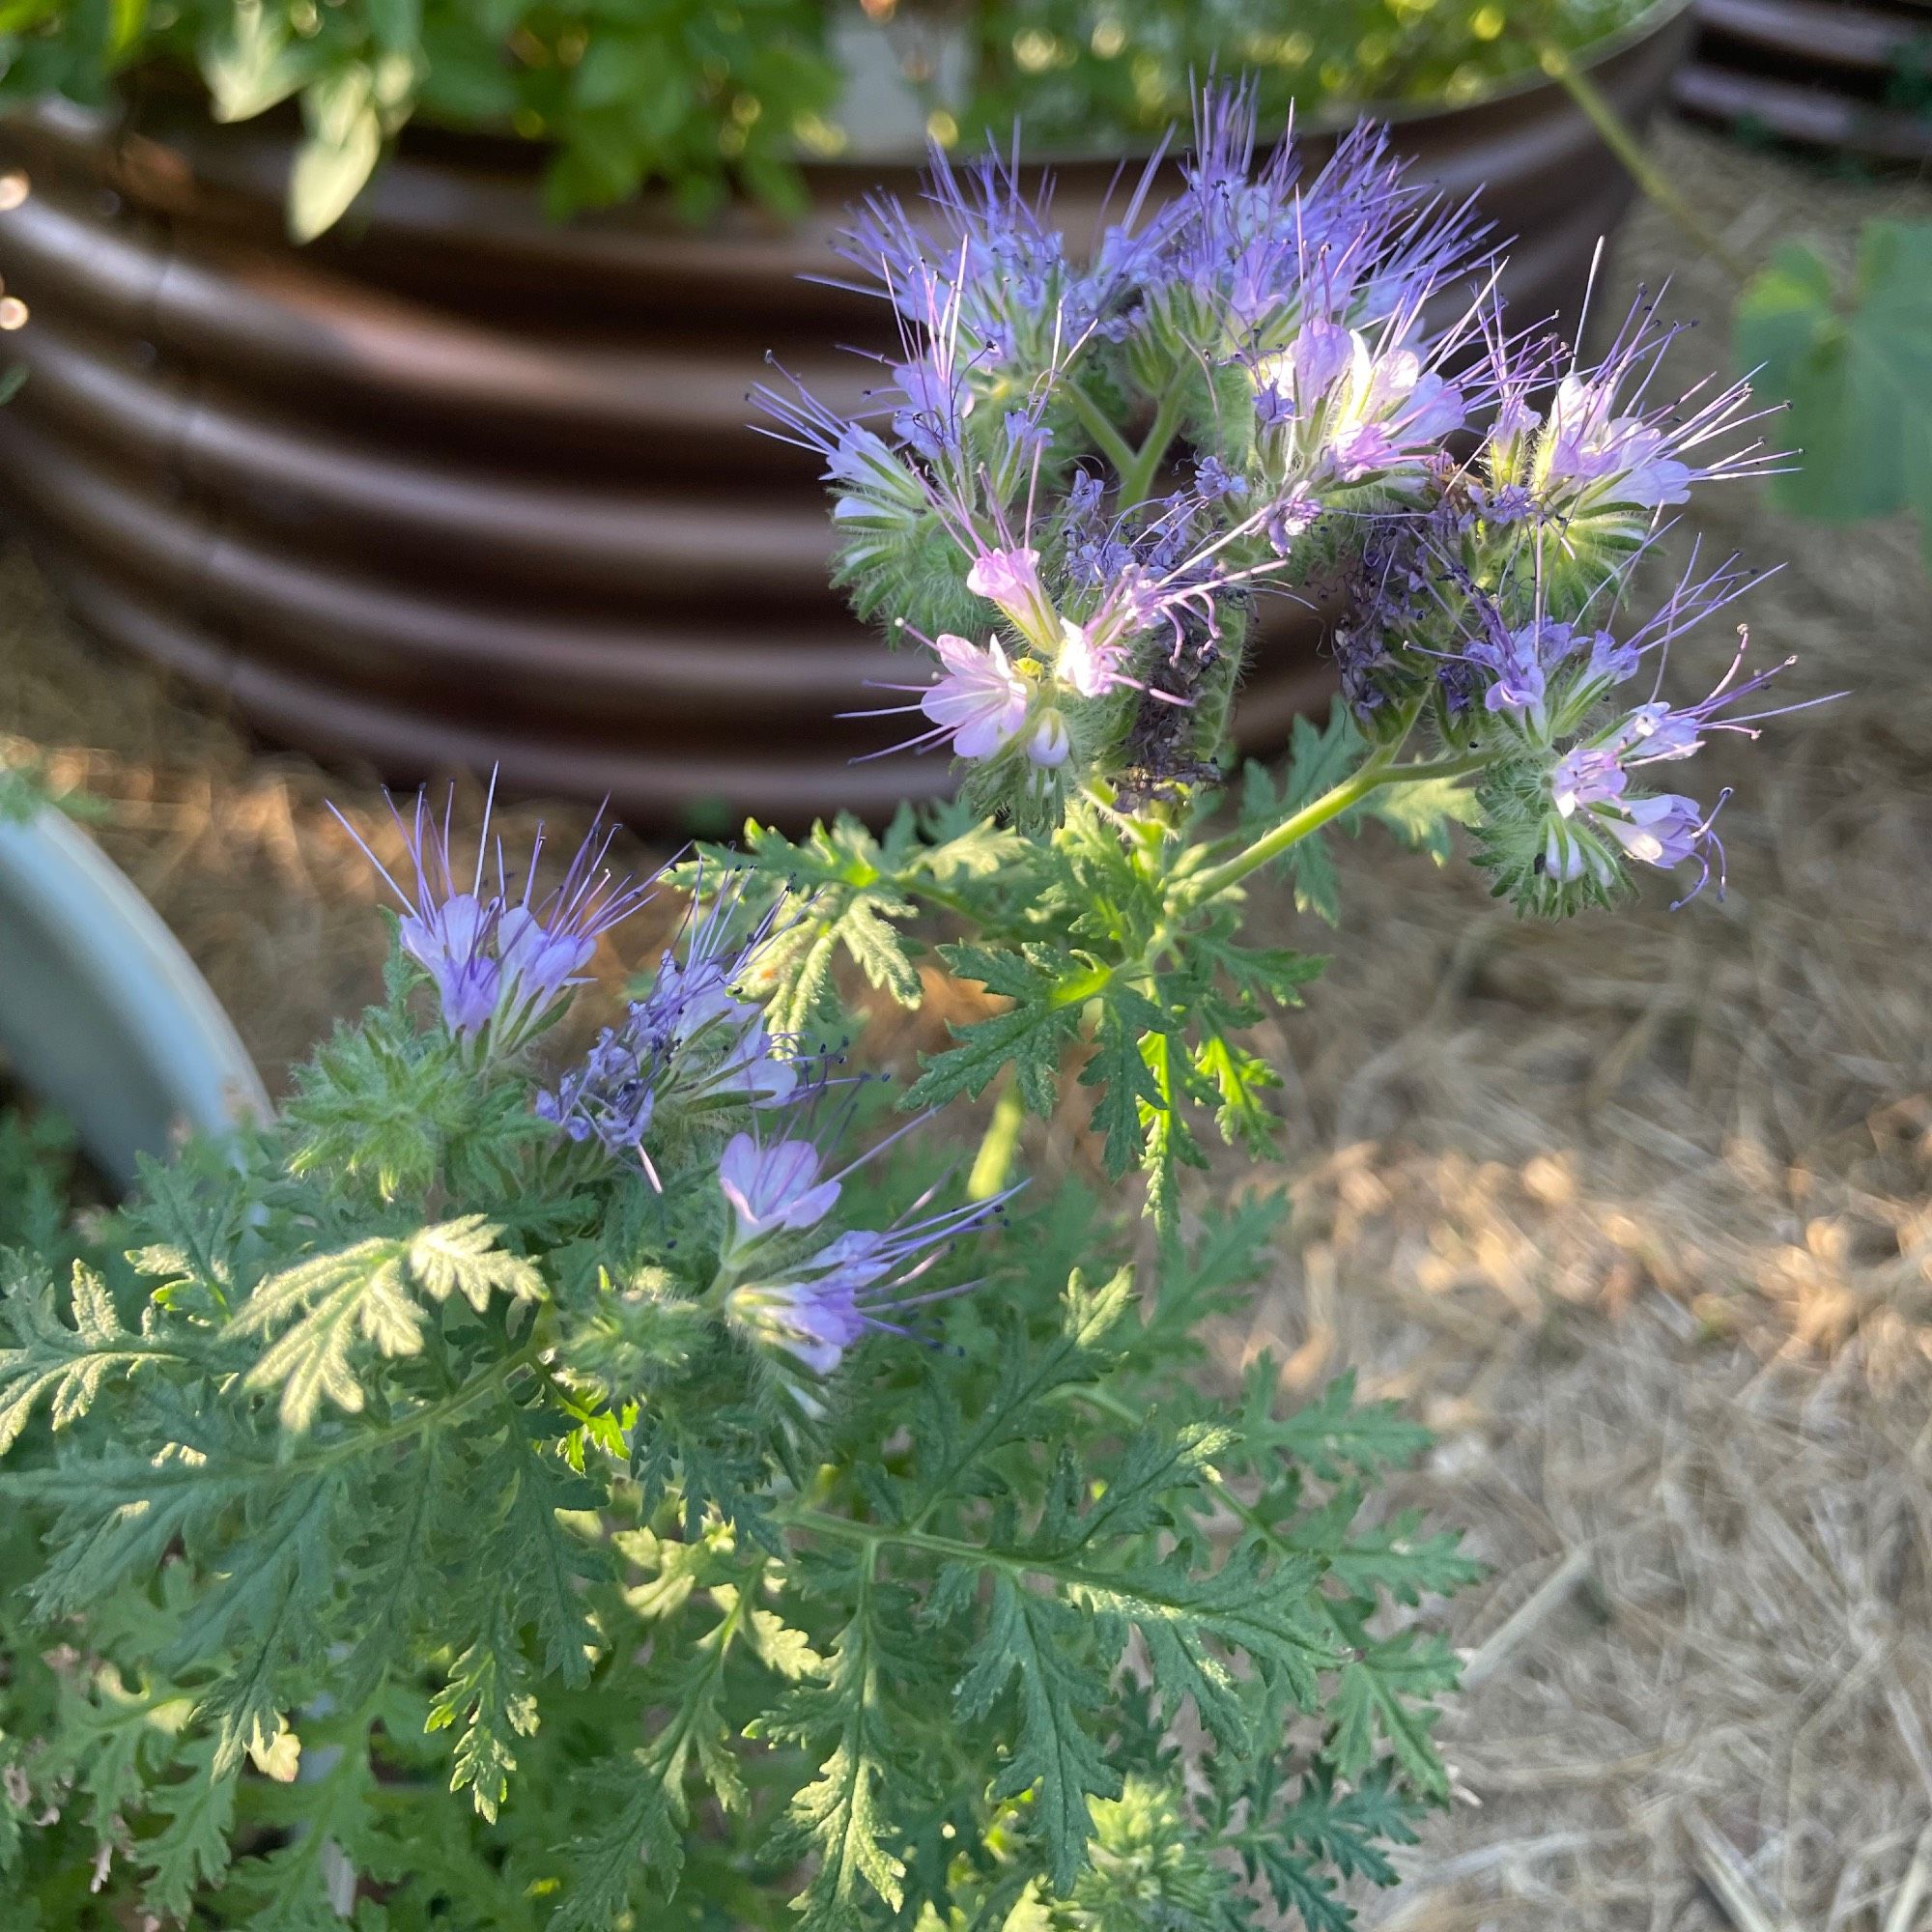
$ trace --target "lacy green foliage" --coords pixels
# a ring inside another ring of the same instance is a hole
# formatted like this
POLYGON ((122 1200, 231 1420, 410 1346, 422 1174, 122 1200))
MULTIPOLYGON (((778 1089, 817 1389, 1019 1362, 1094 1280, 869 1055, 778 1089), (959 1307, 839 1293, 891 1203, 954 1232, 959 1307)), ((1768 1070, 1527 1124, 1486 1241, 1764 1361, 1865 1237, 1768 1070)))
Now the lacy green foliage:
POLYGON ((76 1138, 71 1124, 56 1113, 0 1104, 0 1250, 24 1250, 43 1256, 78 1258, 70 1236, 72 1192, 76 1177, 76 1138))
MULTIPOLYGON (((1118 1260, 1127 1234, 1077 1193, 1029 1215, 983 1258, 991 1279, 946 1309, 929 1349, 880 1334, 807 1401, 705 1302, 721 1213, 702 1163, 649 1180, 482 1107, 430 1159, 384 1172, 316 1151, 314 1120, 360 1105, 380 1120, 408 1110, 440 1029, 403 1040, 402 977, 365 1027, 388 1051, 319 1055, 292 1118, 239 1149, 151 1172, 121 1231, 132 1271, 119 1293, 86 1265, 65 1282, 16 1257, 0 1308, 6 1574, 18 1586, 0 1601, 0 1887, 17 1922, 104 1932, 134 1912, 202 1927, 333 1928, 352 1874, 355 1925, 592 1932, 625 1923, 800 1927, 1236 1928, 1287 1905, 1324 1932, 1348 1924, 1337 1885, 1392 1879, 1383 1852, 1443 1780, 1428 1729, 1452 1667, 1436 1641, 1387 1632, 1383 1611, 1467 1580, 1454 1539, 1363 1513, 1364 1485, 1423 1446, 1414 1426, 1338 1382, 1311 1406, 1283 1408, 1275 1366, 1257 1361, 1234 1408, 1179 1381, 1203 1320, 1253 1293, 1281 1228, 1278 1201, 1238 1205, 1195 1242, 1173 1241, 1144 1289, 1118 1260), (1171 1742, 1189 1710, 1215 1743, 1206 1795, 1171 1742)), ((810 848, 855 895, 810 914, 842 937, 861 895, 998 873, 935 824, 872 845, 845 829, 810 848)), ((848 1179, 854 1208, 919 1189, 917 1173, 848 1179)), ((769 991, 779 999, 811 951, 793 944, 769 991)), ((515 1066, 482 1065, 479 1085, 523 1088, 515 1066)))
POLYGON ((1742 294, 1735 318, 1736 354, 1769 395, 1789 401, 1788 437, 1799 458, 1774 488, 1782 508, 1830 523, 1912 511, 1918 518, 1932 560, 1932 226, 1875 220, 1860 234, 1856 269, 1847 285, 1807 243, 1787 242, 1742 294))
MULTIPOLYGON (((1110 1179, 1141 1168, 1161 1228, 1173 1228, 1179 1168, 1207 1166, 1201 1127, 1209 1117, 1222 1141, 1265 1155, 1279 1129, 1265 1098, 1280 1077, 1241 1037, 1271 1012, 1293 1007, 1325 963, 1321 955, 1245 943, 1232 895, 1201 896, 1199 883, 1242 838, 1339 787, 1364 768, 1371 751, 1342 705, 1324 732, 1298 722, 1285 798, 1261 767, 1250 767, 1244 815, 1232 834, 1215 837, 1204 806, 1178 828, 1077 804, 1047 839, 963 818, 957 807, 899 814, 880 838, 847 817, 797 843, 756 828, 740 850, 707 850, 705 864, 758 876, 780 896, 782 937, 766 965, 772 1009, 798 1030, 819 1029, 835 958, 847 953, 875 987, 916 1007, 923 943, 901 930, 924 914, 967 923, 976 939, 935 949, 952 977, 980 984, 1002 1007, 988 1018, 952 1026, 956 1044, 927 1059, 904 1104, 916 1108, 981 1094, 998 1080, 1011 1080, 1032 1113, 1051 1115, 1065 1087, 1070 1050, 1084 1049, 1076 1081, 1095 1094, 1090 1116, 1110 1179)), ((1369 791, 1338 820, 1353 831, 1370 815, 1440 858, 1452 826, 1477 816, 1468 789, 1443 779, 1369 791)), ((1337 914, 1335 867, 1317 832, 1288 849, 1300 903, 1333 921, 1337 914)))
POLYGON ((304 0, 189 0, 179 6, 28 0, 0 14, 0 97, 14 102, 59 93, 94 105, 107 101, 121 73, 153 59, 199 72, 216 119, 239 122, 298 99, 305 131, 289 181, 290 232, 304 241, 332 226, 351 206, 400 128, 417 115, 448 127, 518 132, 552 145, 546 190, 554 213, 620 200, 648 185, 668 184, 690 216, 708 214, 736 184, 776 208, 795 212, 804 202, 795 162, 807 144, 831 138, 821 119, 838 93, 822 10, 810 0, 348 0, 320 8, 304 0))

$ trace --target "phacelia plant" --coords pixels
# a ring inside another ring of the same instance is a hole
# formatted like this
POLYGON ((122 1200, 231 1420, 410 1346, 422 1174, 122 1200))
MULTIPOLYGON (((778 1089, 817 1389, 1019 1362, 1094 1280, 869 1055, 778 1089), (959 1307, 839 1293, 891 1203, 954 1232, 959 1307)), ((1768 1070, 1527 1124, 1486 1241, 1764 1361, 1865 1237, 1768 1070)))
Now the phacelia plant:
POLYGON ((1669 644, 1747 587, 1734 565, 1688 573, 1656 613, 1627 615, 1633 573, 1665 511, 1705 481, 1760 468, 1742 388, 1664 405, 1651 396, 1666 333, 1641 309, 1595 365, 1503 324, 1479 226, 1413 189, 1368 130, 1306 181, 1291 148, 1256 158, 1249 99, 1214 94, 1172 196, 1151 169, 1114 225, 1077 254, 1002 165, 937 173, 928 206, 868 205, 845 240, 903 332, 876 409, 848 421, 796 390, 765 397, 781 428, 824 455, 845 583, 906 651, 880 739, 952 756, 960 796, 873 833, 845 818, 797 842, 761 827, 647 885, 611 877, 601 830, 564 866, 466 850, 425 803, 398 821, 409 857, 384 1003, 318 1051, 273 1127, 152 1171, 120 1242, 59 1282, 31 1252, 13 1257, 0 1380, 9 1592, 0 1694, 0 1886, 31 1921, 66 1927, 863 1928, 1069 1932, 1349 1926, 1348 1885, 1390 1882, 1420 1807, 1450 1790, 1431 1734, 1455 1661, 1419 1612, 1474 1574, 1453 1537, 1367 1508, 1367 1489, 1425 1438, 1344 1381, 1295 1408, 1264 1358, 1236 1395, 1196 1386, 1202 1323, 1266 1275, 1280 1204, 1207 1202, 1207 1131, 1266 1155, 1276 1073, 1242 1036, 1320 974, 1319 956, 1243 938, 1245 893, 1279 863, 1306 909, 1333 916, 1337 875, 1321 832, 1366 813, 1443 856, 1460 821, 1499 895, 1541 916, 1609 900, 1650 869, 1721 890, 1715 810, 1659 782, 1718 729, 1756 730, 1767 674, 1737 665, 1696 702, 1661 695, 1669 644), (1241 670, 1283 595, 1331 602, 1345 695, 1325 731, 1303 724, 1284 777, 1252 766, 1224 810, 1241 670), (854 991, 917 1003, 937 957, 993 998, 901 1095, 852 1063, 854 991), (579 1056, 554 1045, 599 938, 656 890, 686 906, 661 964, 579 1056), (1068 1074, 1089 1091, 1100 1196, 1028 1185, 1021 1115, 1054 1111, 1068 1074), (970 1168, 934 1112, 992 1088, 1000 1098, 970 1168))

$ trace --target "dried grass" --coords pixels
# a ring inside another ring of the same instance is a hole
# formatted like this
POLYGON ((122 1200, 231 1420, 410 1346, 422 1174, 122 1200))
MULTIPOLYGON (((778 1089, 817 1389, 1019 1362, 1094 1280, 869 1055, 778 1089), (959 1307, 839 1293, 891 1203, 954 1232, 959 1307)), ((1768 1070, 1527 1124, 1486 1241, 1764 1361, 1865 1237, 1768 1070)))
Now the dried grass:
MULTIPOLYGON (((1410 1932, 1506 1926, 1904 1932, 1932 1924, 1932 690, 1927 582, 1909 526, 1827 530, 1772 517, 1752 493, 1710 493, 1698 508, 1706 544, 1791 563, 1747 604, 1759 663, 1801 651, 1793 696, 1852 686, 1843 702, 1780 724, 1696 781, 1740 785, 1724 819, 1733 885, 1673 916, 1659 894, 1612 919, 1526 927, 1486 902, 1478 880, 1364 843, 1351 857, 1346 923, 1311 1013, 1283 1029, 1272 1055, 1289 1072, 1299 1245, 1229 1354, 1272 1346, 1305 1384, 1349 1362, 1424 1409, 1443 1443, 1406 1497, 1464 1524, 1494 1575, 1452 1610, 1476 1678, 1444 1730, 1464 1802, 1431 1827, 1404 1890, 1369 1909, 1370 1924, 1410 1932)), ((1670 129, 1662 158, 1744 250, 1816 229, 1837 249, 1869 213, 1932 213, 1932 195, 1825 181, 1670 129)), ((1612 264, 1615 289, 1676 271, 1673 309, 1721 315, 1725 286, 1657 216, 1641 212, 1612 264)), ((1715 634, 1673 667, 1674 689, 1701 691, 1731 644, 1715 634)), ((1693 337, 1682 364, 1720 347, 1693 337)))
MULTIPOLYGON (((1777 725, 1751 756, 1719 760, 1742 787, 1725 817, 1733 890, 1671 916, 1656 892, 1634 910, 1555 929, 1517 923, 1463 867, 1439 875, 1371 836, 1352 853, 1348 920, 1311 1010, 1272 1037, 1293 1122, 1281 1171, 1297 1203, 1296 1239, 1227 1356, 1271 1346, 1302 1387, 1346 1365, 1423 1409, 1443 1441, 1404 1495, 1464 1524, 1493 1575, 1451 1612, 1476 1679, 1444 1730, 1464 1802, 1432 1825, 1405 1890, 1369 1906, 1372 1924, 1410 1932, 1505 1926, 1905 1932, 1932 1924, 1932 1435, 1926 1401, 1932 1320, 1932 693, 1927 584, 1910 528, 1828 531, 1773 518, 1747 490, 1698 506, 1708 542, 1793 561, 1748 607, 1759 660, 1802 650, 1794 696, 1851 685, 1846 702, 1777 725)), ((184 935, 274 1080, 327 1022, 374 993, 380 947, 367 868, 321 806, 326 790, 380 833, 375 785, 257 753, 229 722, 69 635, 17 555, 4 565, 0 719, 110 804, 104 840, 184 935)), ((1663 162, 1747 254, 1810 229, 1840 249, 1865 214, 1932 212, 1922 190, 1836 183, 1666 128, 1663 162)), ((1675 309, 1720 316, 1728 291, 1660 218, 1641 212, 1612 263, 1611 292, 1676 272, 1675 309)), ((1277 895, 1257 900, 1262 924, 1316 945, 1277 895)), ((1675 668, 1684 692, 1727 650, 1716 636, 1675 668)), ((1041 1170, 1082 1158, 1065 1135, 1033 1149, 1041 1170)), ((1722 359, 1708 336, 1680 359, 1722 359)))

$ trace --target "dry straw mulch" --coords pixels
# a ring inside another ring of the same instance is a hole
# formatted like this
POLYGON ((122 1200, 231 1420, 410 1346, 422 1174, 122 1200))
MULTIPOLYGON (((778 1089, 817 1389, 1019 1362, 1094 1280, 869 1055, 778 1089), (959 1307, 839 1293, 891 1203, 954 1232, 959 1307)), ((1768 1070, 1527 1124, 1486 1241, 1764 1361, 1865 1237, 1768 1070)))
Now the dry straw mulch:
MULTIPOLYGON (((1336 955, 1307 1012, 1273 1036, 1291 1122, 1280 1172, 1298 1208, 1276 1281, 1225 1351, 1273 1348, 1299 1386, 1354 1364, 1370 1388, 1411 1401, 1441 1433, 1440 1449, 1403 1493, 1463 1524, 1493 1574, 1449 1613, 1472 1659, 1469 1687, 1443 1731, 1463 1795, 1406 1860, 1410 1884, 1365 1906, 1371 1925, 1415 1932, 1489 1927, 1923 1932, 1932 1916, 1932 596, 1909 528, 1819 529, 1776 519, 1744 489, 1696 506, 1707 545, 1792 564, 1748 603, 1758 661, 1801 651, 1792 696, 1850 686, 1843 703, 1775 725, 1760 748, 1715 760, 1740 793, 1723 815, 1733 884, 1673 916, 1657 891, 1630 912, 1555 928, 1518 924, 1460 865, 1440 874, 1370 835, 1349 854, 1348 919, 1332 943, 1264 894, 1260 923, 1336 955)), ((109 803, 103 840, 184 934, 275 1083, 328 1021, 373 994, 381 948, 368 868, 322 807, 327 793, 381 837, 374 784, 261 753, 223 718, 70 635, 18 556, 10 558, 0 623, 0 724, 109 803)), ((1663 163, 1742 252, 1809 230, 1841 249, 1866 214, 1932 215, 1924 191, 1837 182, 1665 128, 1663 163)), ((1602 310, 1674 272, 1673 309, 1721 317, 1726 285, 1659 216, 1641 212, 1612 260, 1602 310)), ((1672 688, 1700 693, 1730 646, 1719 635, 1682 654, 1672 688)), ((1685 369, 1724 356, 1718 324, 1679 354, 1685 369)), ((1038 1167, 1075 1157, 1064 1136, 1033 1148, 1038 1167)), ((646 930, 607 970, 644 956, 646 930)))

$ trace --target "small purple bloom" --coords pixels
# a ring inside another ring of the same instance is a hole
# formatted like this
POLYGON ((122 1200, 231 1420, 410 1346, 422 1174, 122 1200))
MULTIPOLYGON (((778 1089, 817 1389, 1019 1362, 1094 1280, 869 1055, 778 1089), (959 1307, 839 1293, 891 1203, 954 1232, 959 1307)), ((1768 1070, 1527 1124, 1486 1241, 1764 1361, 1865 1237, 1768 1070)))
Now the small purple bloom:
POLYGON ((700 880, 683 943, 684 958, 668 950, 648 994, 631 1005, 622 1027, 605 1030, 582 1063, 562 1076, 554 1090, 537 1094, 533 1110, 578 1143, 595 1140, 611 1155, 634 1151, 655 1179, 655 1168, 644 1145, 663 1104, 688 1119, 723 1110, 781 1108, 799 1098, 811 1062, 793 1040, 771 1036, 760 1009, 730 990, 752 976, 776 928, 776 910, 757 922, 742 941, 732 937, 741 893, 728 885, 699 914, 700 880))
POLYGON ((1277 382, 1269 380, 1260 384, 1256 393, 1257 424, 1264 432, 1290 421, 1294 413, 1294 405, 1291 397, 1285 393, 1277 382))
MULTIPOLYGON (((1319 405, 1354 363, 1360 339, 1348 328, 1329 321, 1317 319, 1306 324, 1290 346, 1288 356, 1297 412, 1303 414, 1319 405)), ((1362 356, 1366 360, 1366 345, 1360 345, 1362 356)))
POLYGON ((1007 412, 1004 421, 1004 430, 1009 449, 1033 451, 1042 450, 1053 440, 1053 431, 1035 412, 1014 410, 1007 412))
POLYGON ((461 1039, 474 1039, 494 1024, 494 1047, 512 1051, 576 982, 601 937, 649 898, 649 885, 614 879, 604 863, 617 829, 595 820, 557 887, 532 904, 545 834, 538 828, 521 895, 513 901, 505 885, 500 841, 495 849, 496 891, 485 891, 495 782, 493 776, 472 872, 468 884, 458 883, 451 855, 452 788, 440 824, 430 815, 425 793, 418 793, 411 821, 405 823, 392 799, 384 797, 411 858, 414 891, 405 891, 340 811, 329 808, 406 908, 398 926, 401 948, 431 977, 445 1025, 461 1039))
POLYGON ((1264 532, 1271 547, 1279 556, 1287 556, 1296 542, 1315 523, 1321 515, 1321 506, 1318 496, 1307 485, 1299 485, 1271 506, 1265 518, 1264 532))
POLYGON ((951 735, 954 754, 971 760, 991 756, 1022 729, 1031 700, 1028 685, 1012 668, 1000 642, 991 639, 983 649, 955 635, 942 634, 933 645, 945 668, 921 700, 921 708, 937 728, 937 735, 951 735))
POLYGON ((820 1154, 810 1141, 787 1140, 763 1148, 749 1133, 740 1132, 728 1143, 719 1162, 719 1184, 733 1212, 733 1223, 725 1237, 724 1257, 732 1262, 777 1235, 813 1227, 836 1205, 841 1189, 838 1179, 819 1179, 820 1154))
POLYGON ((1214 456, 1210 455, 1201 459, 1196 466, 1195 477, 1197 490, 1204 500, 1212 501, 1225 497, 1241 497, 1247 495, 1250 487, 1246 477, 1231 471, 1214 456))
POLYGON ((1547 693, 1546 667, 1567 655, 1570 645, 1570 626, 1533 622, 1513 631, 1501 630, 1498 639, 1484 639, 1471 643, 1465 654, 1468 660, 1487 668, 1492 676, 1484 700, 1488 711, 1529 711, 1542 704, 1547 693))
POLYGON ((969 591, 996 604, 1014 628, 1037 649, 1051 649, 1059 629, 1059 618, 1038 576, 1038 550, 1015 546, 979 553, 968 572, 966 581, 969 591))
POLYGON ((918 1293, 915 1286, 959 1238, 981 1228, 998 1214, 1012 1193, 923 1216, 928 1194, 887 1229, 846 1231, 810 1249, 810 1233, 835 1206, 843 1176, 819 1180, 822 1159, 814 1145, 792 1141, 763 1150, 743 1135, 726 1150, 719 1179, 733 1218, 719 1256, 728 1316, 752 1341, 797 1360, 818 1378, 832 1374, 849 1349, 868 1332, 905 1333, 901 1317, 923 1303, 964 1292, 973 1284, 918 1293))

